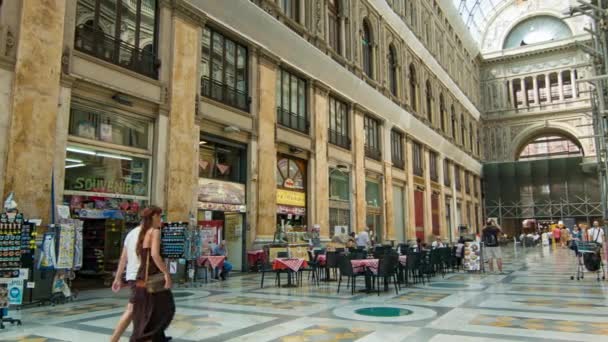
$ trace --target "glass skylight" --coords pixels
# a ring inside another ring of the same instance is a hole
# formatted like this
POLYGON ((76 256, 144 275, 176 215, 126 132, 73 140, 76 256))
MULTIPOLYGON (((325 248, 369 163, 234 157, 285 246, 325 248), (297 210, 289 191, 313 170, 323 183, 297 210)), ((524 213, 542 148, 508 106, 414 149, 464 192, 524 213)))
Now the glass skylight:
POLYGON ((463 19, 463 21, 468 28, 474 40, 479 43, 485 30, 489 20, 492 16, 497 8, 498 8, 508 0, 452 0, 454 5, 463 19))

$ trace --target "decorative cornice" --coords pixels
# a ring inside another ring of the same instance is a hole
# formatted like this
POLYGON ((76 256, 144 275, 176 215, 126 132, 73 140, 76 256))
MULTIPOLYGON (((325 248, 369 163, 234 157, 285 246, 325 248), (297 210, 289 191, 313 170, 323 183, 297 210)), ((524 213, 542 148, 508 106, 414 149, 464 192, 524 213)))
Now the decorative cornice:
POLYGON ((562 45, 549 47, 543 49, 539 49, 527 51, 515 54, 498 56, 485 59, 486 58, 482 58, 482 64, 488 65, 489 64, 502 63, 506 61, 510 61, 514 60, 523 59, 534 56, 545 55, 549 53, 557 52, 561 52, 571 50, 576 50, 579 44, 584 42, 580 41, 575 41, 570 43, 562 45))
POLYGON ((326 95, 327 95, 330 93, 331 89, 331 87, 320 81, 315 79, 311 79, 311 83, 314 88, 315 89, 320 93, 326 95))
POLYGON ((275 67, 281 64, 281 59, 279 56, 267 49, 262 47, 257 47, 256 50, 258 57, 260 63, 263 63, 267 65, 275 66, 275 67))
POLYGON ((207 20, 207 16, 199 9, 187 1, 185 0, 160 0, 159 7, 166 7, 172 9, 174 16, 177 16, 190 22, 193 24, 203 26, 207 20))

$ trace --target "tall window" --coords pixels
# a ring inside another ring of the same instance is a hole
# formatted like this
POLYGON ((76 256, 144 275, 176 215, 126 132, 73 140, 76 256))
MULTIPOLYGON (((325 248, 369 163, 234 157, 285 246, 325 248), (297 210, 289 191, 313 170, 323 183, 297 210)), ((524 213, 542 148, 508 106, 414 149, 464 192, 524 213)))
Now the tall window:
POLYGON ((340 0, 327 0, 328 12, 328 26, 329 44, 332 49, 339 54, 341 54, 341 38, 340 14, 339 15, 341 8, 340 4, 340 0))
POLYGON ((276 98, 277 102, 277 120, 279 124, 302 132, 307 133, 309 128, 307 109, 307 81, 285 70, 281 69, 277 74, 277 94, 276 98))
POLYGON ((157 70, 158 66, 156 54, 157 22, 157 0, 142 0, 138 1, 126 0, 105 1, 101 0, 78 0, 76 13, 78 13, 75 40, 75 49, 152 78, 158 78, 157 70))
POLYGON ((456 115, 454 106, 452 104, 451 109, 451 123, 452 137, 456 143, 457 140, 456 127, 456 115))
POLYGON ((413 64, 410 64, 409 70, 410 74, 410 103, 413 111, 416 112, 417 110, 417 85, 416 70, 413 64))
POLYGON ((365 155, 370 158, 374 159, 379 160, 381 156, 380 143, 380 139, 379 132, 380 134, 379 122, 375 119, 366 115, 364 119, 365 140, 365 155))
POLYGON ((473 191, 473 192, 476 198, 478 195, 478 186, 477 177, 474 175, 472 175, 473 191))
POLYGON ((464 114, 461 114, 460 128, 461 130, 461 142, 464 147, 466 144, 466 127, 465 118, 464 114))
POLYGON ((391 44, 389 48, 388 65, 389 87, 391 92, 394 96, 398 96, 397 77, 397 55, 395 47, 391 44))
POLYGON ((227 181, 242 183, 246 183, 246 148, 243 146, 222 144, 215 141, 221 141, 212 137, 202 136, 199 151, 199 177, 217 179, 227 181))
POLYGON ((248 70, 247 66, 248 52, 246 47, 224 36, 218 32, 210 28, 206 27, 203 31, 202 54, 202 62, 201 91, 203 96, 208 97, 245 111, 249 111, 248 80, 248 70))
POLYGON ((476 136, 477 140, 476 139, 477 148, 477 152, 480 156, 481 155, 480 142, 481 137, 480 136, 480 131, 478 128, 477 131, 475 132, 477 132, 476 136))
POLYGON ((450 164, 450 163, 448 159, 444 159, 443 165, 444 185, 446 186, 450 186, 451 184, 450 164))
POLYGON ((470 180, 469 173, 468 171, 464 171, 465 189, 466 194, 470 194, 470 180))
POLYGON ((420 143, 414 142, 413 142, 412 146, 413 168, 413 173, 414 175, 422 177, 423 175, 424 168, 423 167, 424 162, 422 145, 420 143))
POLYGON ((368 77, 373 78, 373 39, 370 27, 368 21, 364 19, 363 24, 362 51, 363 57, 363 68, 365 73, 368 77))
POLYGON ((436 152, 430 151, 429 154, 429 165, 430 179, 435 182, 439 182, 437 161, 438 157, 436 152))
POLYGON ((454 165, 454 169, 455 185, 456 190, 459 191, 461 190, 461 179, 460 168, 458 165, 454 165))
POLYGON ((469 141, 469 147, 472 151, 473 149, 473 134, 474 136, 473 124, 471 121, 469 124, 469 137, 468 135, 469 141))
POLYGON ((440 124, 442 132, 446 133, 445 118, 445 113, 446 111, 444 98, 443 94, 440 94, 439 100, 440 102, 440 124))
POLYGON ((329 142, 335 145, 345 148, 350 149, 349 127, 348 112, 347 105, 344 103, 330 96, 330 100, 329 102, 330 106, 329 129, 328 133, 329 137, 329 142))
POLYGON ((405 164, 403 154, 403 134, 397 131, 393 130, 391 132, 391 146, 392 160, 393 166, 398 167, 396 168, 404 169, 405 164))
POLYGON ((432 108, 432 104, 433 100, 432 95, 432 89, 431 84, 429 80, 427 80, 426 85, 426 105, 427 117, 430 122, 431 122, 433 121, 432 116, 433 118, 432 108))
POLYGON ((299 22, 300 5, 300 1, 298 0, 281 0, 282 8, 284 14, 291 19, 297 22, 299 22))

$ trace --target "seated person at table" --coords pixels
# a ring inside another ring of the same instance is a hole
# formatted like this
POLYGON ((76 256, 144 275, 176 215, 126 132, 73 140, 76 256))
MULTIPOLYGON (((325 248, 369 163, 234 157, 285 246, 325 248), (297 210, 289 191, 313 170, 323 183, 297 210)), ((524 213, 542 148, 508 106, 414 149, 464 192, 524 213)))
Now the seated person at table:
MULTIPOLYGON (((216 246, 213 250, 212 255, 217 256, 226 256, 227 258, 227 251, 226 244, 225 240, 222 240, 220 244, 216 246)), ((224 280, 225 280, 228 273, 232 270, 232 266, 230 262, 226 259, 224 262, 222 269, 219 275, 223 281, 224 280)), ((216 271, 215 278, 218 279, 218 271, 216 268, 215 273, 216 271)))
POLYGON ((354 232, 350 232, 348 236, 348 240, 346 244, 346 247, 350 249, 350 248, 354 248, 356 247, 356 243, 355 234, 354 232))
POLYGON ((441 248, 445 247, 442 241, 440 236, 436 236, 436 240, 432 243, 432 249, 441 248))

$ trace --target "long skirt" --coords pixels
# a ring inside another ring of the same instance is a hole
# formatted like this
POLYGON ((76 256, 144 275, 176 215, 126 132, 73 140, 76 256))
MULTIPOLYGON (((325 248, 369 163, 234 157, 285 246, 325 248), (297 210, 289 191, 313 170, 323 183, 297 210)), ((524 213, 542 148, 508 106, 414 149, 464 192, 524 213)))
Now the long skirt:
POLYGON ((135 299, 133 309, 133 333, 130 340, 132 342, 141 342, 145 341, 160 342, 165 342, 165 331, 169 326, 175 314, 175 305, 172 293, 170 290, 152 294, 148 293, 145 288, 135 288, 135 299))

